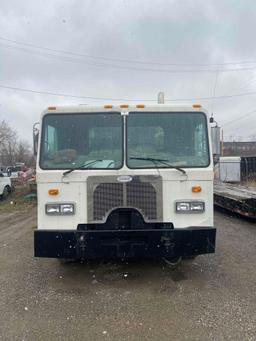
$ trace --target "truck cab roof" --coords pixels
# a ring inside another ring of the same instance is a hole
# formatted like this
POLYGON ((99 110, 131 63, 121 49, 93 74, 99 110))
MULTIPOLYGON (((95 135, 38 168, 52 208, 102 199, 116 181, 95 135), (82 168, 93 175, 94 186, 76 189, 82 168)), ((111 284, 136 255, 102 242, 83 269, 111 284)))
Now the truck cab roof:
POLYGON ((153 112, 151 111, 162 112, 164 111, 169 112, 204 112, 206 115, 208 111, 199 104, 194 104, 190 105, 186 104, 185 105, 163 104, 116 104, 90 105, 82 104, 80 105, 62 105, 50 106, 45 110, 43 111, 42 115, 53 113, 57 114, 60 113, 65 113, 94 112, 107 112, 105 113, 112 112, 129 112, 133 111, 142 112, 153 112))

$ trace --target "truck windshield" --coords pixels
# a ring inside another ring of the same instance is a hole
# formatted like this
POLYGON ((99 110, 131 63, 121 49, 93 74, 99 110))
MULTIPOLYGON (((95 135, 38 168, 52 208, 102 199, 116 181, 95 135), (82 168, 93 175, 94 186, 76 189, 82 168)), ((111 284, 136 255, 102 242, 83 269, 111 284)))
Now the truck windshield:
MULTIPOLYGON (((147 112, 141 113, 135 112, 129 114, 127 120, 127 163, 130 168, 151 168, 156 167, 153 162, 148 162, 148 158, 156 158, 166 160, 173 166, 183 167, 207 167, 210 161, 209 154, 207 126, 206 116, 202 113, 188 112, 147 112)), ((158 168, 164 167, 168 169, 168 165, 158 164, 158 168)))
POLYGON ((88 168, 92 169, 116 169, 121 168, 123 161, 122 141, 123 121, 122 116, 118 113, 81 113, 77 114, 47 114, 43 120, 40 161, 40 166, 44 169, 84 169, 88 168), (90 164, 90 167, 85 166, 90 164))

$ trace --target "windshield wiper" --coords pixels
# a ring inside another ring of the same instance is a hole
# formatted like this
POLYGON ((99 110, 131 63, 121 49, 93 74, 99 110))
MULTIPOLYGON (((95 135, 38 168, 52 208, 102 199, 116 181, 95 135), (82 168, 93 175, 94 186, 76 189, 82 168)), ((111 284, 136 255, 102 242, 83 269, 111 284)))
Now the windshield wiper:
POLYGON ((77 168, 72 168, 64 172, 63 171, 63 176, 64 176, 74 171, 75 170, 83 169, 85 168, 89 168, 89 166, 91 166, 98 162, 102 162, 104 160, 100 159, 97 159, 86 163, 82 165, 77 168))
POLYGON ((179 167, 172 165, 168 159, 162 159, 146 157, 130 157, 130 159, 137 160, 142 160, 149 161, 153 162, 156 166, 157 168, 157 162, 159 162, 168 166, 171 168, 175 169, 183 173, 184 174, 186 174, 186 171, 183 169, 179 167))

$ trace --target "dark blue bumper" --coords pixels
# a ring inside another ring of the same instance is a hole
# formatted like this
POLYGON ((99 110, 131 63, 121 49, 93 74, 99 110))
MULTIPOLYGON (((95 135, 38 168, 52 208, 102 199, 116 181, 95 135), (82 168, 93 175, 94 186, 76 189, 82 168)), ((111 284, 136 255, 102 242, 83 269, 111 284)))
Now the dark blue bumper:
POLYGON ((215 252, 216 229, 212 227, 195 227, 179 229, 168 227, 164 223, 163 227, 139 229, 119 230, 90 229, 66 230, 38 230, 34 231, 34 239, 35 257, 91 259, 98 258, 104 258, 159 257, 164 257, 193 256, 215 252))

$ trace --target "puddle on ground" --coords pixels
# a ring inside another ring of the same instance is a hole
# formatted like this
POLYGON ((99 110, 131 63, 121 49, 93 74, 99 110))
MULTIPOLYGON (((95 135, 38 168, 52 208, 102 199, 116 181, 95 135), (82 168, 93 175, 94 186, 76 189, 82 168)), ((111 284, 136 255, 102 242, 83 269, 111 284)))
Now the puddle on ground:
POLYGON ((187 275, 183 272, 182 273, 181 269, 171 269, 165 268, 165 270, 166 276, 167 276, 173 280, 173 282, 177 282, 186 280, 188 279, 187 275))
POLYGON ((140 276, 140 274, 136 272, 125 272, 111 271, 107 271, 100 276, 96 276, 99 278, 100 281, 102 277, 102 280, 112 281, 123 280, 134 280, 139 278, 140 276))

